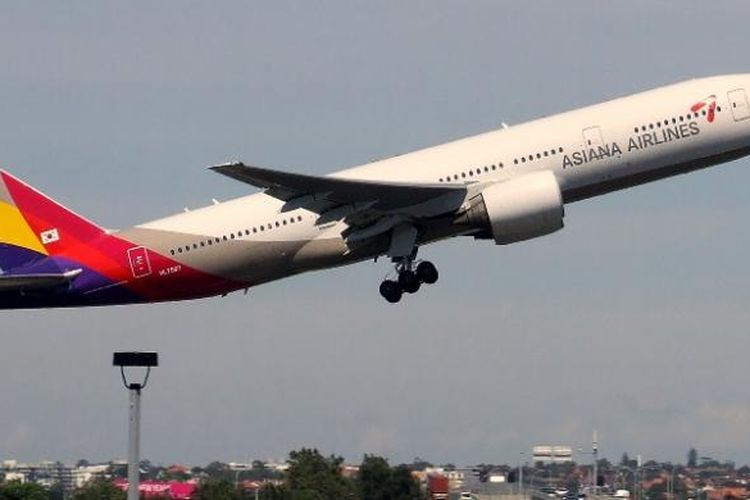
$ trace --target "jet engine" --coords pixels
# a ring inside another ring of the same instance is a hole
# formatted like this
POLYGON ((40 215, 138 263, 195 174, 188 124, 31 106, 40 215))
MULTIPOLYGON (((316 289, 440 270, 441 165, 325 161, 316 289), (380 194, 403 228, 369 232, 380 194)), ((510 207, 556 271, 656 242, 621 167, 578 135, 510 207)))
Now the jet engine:
POLYGON ((563 228, 564 207, 560 187, 554 175, 550 170, 530 173, 491 185, 485 189, 478 195, 471 199, 469 208, 457 218, 456 223, 465 224, 482 230, 474 237, 485 239, 493 238, 497 245, 503 245, 547 235, 563 228))

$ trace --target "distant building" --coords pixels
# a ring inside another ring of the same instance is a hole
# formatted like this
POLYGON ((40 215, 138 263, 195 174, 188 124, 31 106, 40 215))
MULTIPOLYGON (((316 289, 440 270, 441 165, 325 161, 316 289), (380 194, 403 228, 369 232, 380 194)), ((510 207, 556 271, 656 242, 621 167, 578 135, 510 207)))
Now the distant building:
POLYGON ((0 475, 4 476, 6 481, 18 481, 24 483, 36 483, 48 487, 59 485, 66 495, 75 489, 83 486, 96 477, 108 477, 110 469, 110 464, 100 464, 75 467, 57 462, 46 461, 35 464, 21 463, 15 460, 0 461, 0 475))
POLYGON ((108 473, 110 468, 109 464, 98 464, 96 465, 90 465, 78 467, 73 471, 74 477, 74 484, 75 488, 80 488, 96 477, 105 477, 108 473))
POLYGON ((533 462, 551 463, 573 463, 573 451, 570 446, 548 445, 542 445, 540 446, 534 446, 532 450, 533 462))
POLYGON ((279 472, 286 472, 289 468, 289 464, 286 462, 282 462, 271 460, 263 462, 265 468, 272 471, 279 472))
POLYGON ((487 476, 487 482, 496 484, 499 483, 506 483, 507 481, 507 475, 501 472, 490 472, 487 476))
POLYGON ((343 464, 340 468, 340 472, 343 477, 350 478, 355 478, 358 474, 360 469, 358 465, 347 464, 343 464))
POLYGON ((5 476, 6 480, 17 480, 24 483, 32 482, 40 484, 46 487, 51 487, 55 485, 60 485, 64 492, 71 492, 75 485, 75 468, 58 462, 46 461, 35 464, 28 464, 20 463, 14 460, 5 460, 0 465, 0 472, 5 476))
POLYGON ((726 487, 706 489, 705 492, 708 500, 724 500, 730 498, 739 499, 748 498, 750 492, 743 486, 736 486, 734 487, 726 487))
POLYGON ((427 495, 430 500, 447 500, 449 496, 449 479, 443 475, 435 473, 427 475, 427 495))
POLYGON ((25 483, 26 481, 26 477, 24 474, 16 472, 7 472, 4 476, 4 480, 8 482, 16 482, 25 483))
MULTIPOLYGON (((192 500, 194 494, 197 487, 196 483, 192 482, 162 481, 141 481, 138 488, 140 497, 145 499, 154 498, 164 499, 165 497, 174 500, 192 500)), ((112 484, 124 491, 127 491, 128 485, 127 480, 121 479, 115 479, 112 484)))
POLYGON ((228 467, 231 471, 249 471, 253 469, 253 467, 252 463, 245 463, 229 462, 228 465, 227 463, 228 467))

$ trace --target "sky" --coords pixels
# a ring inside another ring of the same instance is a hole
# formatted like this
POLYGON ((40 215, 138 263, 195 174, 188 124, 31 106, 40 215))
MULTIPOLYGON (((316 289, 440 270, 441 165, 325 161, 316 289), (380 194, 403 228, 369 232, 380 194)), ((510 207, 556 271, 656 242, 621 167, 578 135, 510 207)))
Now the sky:
MULTIPOLYGON (((565 229, 551 236, 507 247, 460 239, 424 247, 419 254, 439 265, 441 281, 393 307, 380 298, 376 289, 390 266, 383 260, 279 281, 226 297, 183 303, 90 309, 0 312, 0 459, 106 460, 127 455, 127 394, 110 359, 116 350, 157 350, 162 360, 143 395, 142 456, 160 464, 280 458, 305 445, 358 461, 365 452, 384 455, 396 464, 417 458, 463 464, 527 460, 534 444, 558 444, 589 449, 592 431, 598 429, 601 454, 615 460, 624 452, 660 460, 684 461, 689 447, 715 459, 750 463, 750 401, 747 397, 750 278, 746 255, 750 242, 750 160, 745 160, 567 206, 565 229)), ((447 141, 693 77, 748 71, 747 1, 582 0, 521 2, 477 0, 254 2, 133 2, 2 2, 0 19, 0 166, 106 227, 120 228, 249 193, 251 188, 207 171, 206 166, 231 160, 309 174, 321 174, 447 141)))

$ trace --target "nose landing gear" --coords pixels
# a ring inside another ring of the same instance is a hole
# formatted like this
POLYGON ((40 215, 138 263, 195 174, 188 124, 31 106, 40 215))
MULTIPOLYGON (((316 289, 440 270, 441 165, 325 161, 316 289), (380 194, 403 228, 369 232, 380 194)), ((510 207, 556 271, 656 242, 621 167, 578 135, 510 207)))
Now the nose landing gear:
POLYGON ((400 301, 404 293, 412 294, 418 292, 422 284, 434 284, 438 279, 439 275, 435 265, 428 261, 420 261, 417 265, 412 258, 404 258, 396 260, 396 266, 395 270, 397 274, 396 279, 387 279, 382 282, 379 289, 381 295, 390 303, 396 303, 400 301))

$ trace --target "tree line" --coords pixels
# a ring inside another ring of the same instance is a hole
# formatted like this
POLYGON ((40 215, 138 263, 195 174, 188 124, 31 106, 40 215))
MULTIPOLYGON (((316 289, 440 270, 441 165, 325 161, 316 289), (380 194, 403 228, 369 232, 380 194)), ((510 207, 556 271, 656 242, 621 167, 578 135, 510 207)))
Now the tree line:
MULTIPOLYGON (((335 455, 324 456, 316 449, 305 448, 290 452, 287 471, 275 479, 271 477, 256 477, 263 480, 269 479, 256 491, 242 487, 242 477, 238 474, 235 478, 227 468, 216 462, 206 467, 206 478, 199 482, 194 498, 200 500, 320 500, 421 500, 425 498, 418 482, 413 478, 410 467, 403 465, 392 467, 385 458, 373 455, 365 455, 359 467, 358 473, 352 477, 342 474, 343 458, 335 455)), ((31 483, 8 482, 0 485, 0 500, 62 500, 62 492, 50 490, 40 485, 31 483)), ((113 485, 110 479, 98 478, 72 493, 72 500, 125 500, 126 494, 113 485)), ((247 471, 249 477, 261 474, 247 471)))

